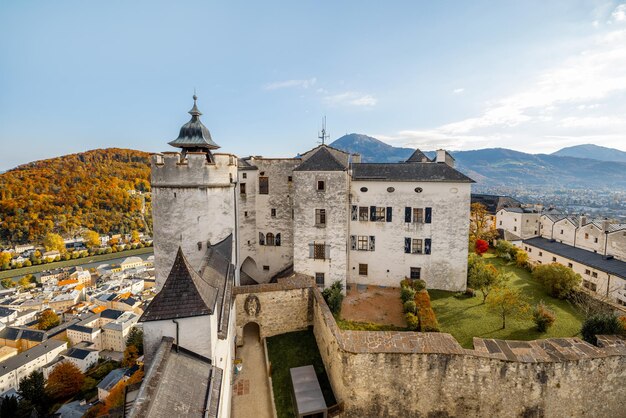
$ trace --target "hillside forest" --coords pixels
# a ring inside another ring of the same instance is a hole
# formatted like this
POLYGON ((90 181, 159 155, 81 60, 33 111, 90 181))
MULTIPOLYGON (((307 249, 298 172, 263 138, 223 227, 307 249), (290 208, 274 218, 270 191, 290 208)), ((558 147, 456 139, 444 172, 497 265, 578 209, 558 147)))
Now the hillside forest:
POLYGON ((85 228, 102 234, 115 233, 128 234, 135 230, 151 233, 150 173, 148 153, 132 150, 112 148, 94 150, 25 164, 0 175, 0 244, 41 243, 45 235, 51 232, 69 238, 79 235, 85 228))

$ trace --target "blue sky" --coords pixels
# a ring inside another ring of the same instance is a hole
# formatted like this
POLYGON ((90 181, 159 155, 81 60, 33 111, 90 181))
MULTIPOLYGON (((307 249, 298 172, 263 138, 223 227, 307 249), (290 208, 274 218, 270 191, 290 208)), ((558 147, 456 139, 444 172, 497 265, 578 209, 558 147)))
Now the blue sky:
POLYGON ((124 1, 6 1, 0 3, 0 171, 33 160, 98 148, 121 147, 152 151, 168 150, 167 142, 175 138, 192 104, 191 96, 195 87, 205 123, 223 151, 244 155, 289 156, 315 146, 322 116, 326 114, 331 140, 350 132, 369 134, 394 145, 459 150, 502 146, 528 152, 552 152, 564 146, 589 143, 626 149, 626 3, 613 1, 517 1, 427 2, 301 1, 294 2, 124 1))

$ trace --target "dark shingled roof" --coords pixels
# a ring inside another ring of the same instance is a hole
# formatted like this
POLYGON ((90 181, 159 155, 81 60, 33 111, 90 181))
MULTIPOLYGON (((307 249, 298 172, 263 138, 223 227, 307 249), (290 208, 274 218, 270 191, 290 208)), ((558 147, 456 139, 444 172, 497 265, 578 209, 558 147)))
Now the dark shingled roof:
POLYGON ((416 149, 412 155, 405 161, 408 162, 431 162, 431 161, 423 152, 418 149, 416 149))
POLYGON ((78 348, 70 348, 66 354, 63 356, 75 358, 83 360, 88 357, 90 353, 95 352, 95 350, 89 350, 78 348))
POLYGON ((117 319, 122 315, 124 314, 124 311, 112 309, 106 309, 100 313, 100 317, 110 319, 116 320, 117 319))
POLYGON ((209 131, 202 123, 199 118, 202 114, 197 107, 197 97, 193 95, 194 103, 193 108, 188 113, 192 115, 191 120, 181 127, 178 138, 170 142, 169 145, 181 148, 199 148, 214 149, 221 148, 212 139, 209 131))
POLYGON ((140 319, 143 322, 208 315, 214 312, 218 289, 198 275, 188 263, 180 247, 169 275, 160 291, 148 306, 140 319))
POLYGON ((444 163, 356 163, 352 165, 352 176, 353 180, 405 181, 446 182, 474 183, 474 181, 460 172, 444 163))
POLYGON ((626 262, 615 259, 607 259, 600 254, 554 241, 541 237, 535 237, 523 241, 524 244, 531 245, 538 248, 569 259, 607 273, 626 279, 626 262))
POLYGON ((84 325, 79 325, 75 324, 67 328, 69 330, 71 330, 79 332, 92 334, 94 332, 95 328, 83 326, 84 325))
POLYGON ((294 169, 294 171, 345 171, 346 169, 331 153, 326 147, 320 147, 316 152, 303 163, 294 169))
POLYGON ((258 170, 258 167, 255 166, 251 164, 248 160, 243 158, 239 158, 238 161, 238 169, 241 170, 258 170))
POLYGON ((501 195, 479 194, 471 193, 471 203, 480 203, 486 207, 488 213, 495 215, 500 209, 505 208, 521 207, 521 202, 509 196, 501 195))

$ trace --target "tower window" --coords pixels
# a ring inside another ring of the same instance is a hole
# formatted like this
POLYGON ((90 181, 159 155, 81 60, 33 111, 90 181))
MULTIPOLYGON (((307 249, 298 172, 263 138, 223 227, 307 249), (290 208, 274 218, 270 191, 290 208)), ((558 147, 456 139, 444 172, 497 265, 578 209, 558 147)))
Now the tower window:
POLYGON ((240 194, 246 194, 246 183, 240 183, 240 194))
POLYGON ((271 208, 271 217, 275 218, 276 216, 276 208, 271 208))
POLYGON ((268 271, 270 270, 270 266, 268 265, 264 265, 263 268, 264 271, 268 271))
POLYGON ((242 173, 242 178, 245 179, 247 178, 247 173, 242 173))
POLYGON ((421 268, 417 267, 411 267, 410 270, 410 278, 413 279, 421 279, 421 268))
POLYGON ((293 180, 292 176, 288 176, 288 182, 292 182, 293 180))
POLYGON ((268 177, 259 177, 259 194, 269 194, 269 181, 268 177))
POLYGON ((324 209, 316 209, 315 212, 315 225, 318 226, 325 226, 326 224, 326 210, 324 209))
POLYGON ((359 275, 366 276, 368 275, 368 264, 359 264, 359 275))
POLYGON ((274 236, 272 233, 267 233, 266 238, 266 245, 269 246, 273 246, 275 245, 275 241, 274 236))
POLYGON ((325 181, 321 180, 318 180, 317 183, 317 190, 320 191, 324 191, 325 189, 325 181))
POLYGON ((325 283, 325 274, 323 273, 315 273, 315 277, 316 285, 319 286, 323 287, 325 283))

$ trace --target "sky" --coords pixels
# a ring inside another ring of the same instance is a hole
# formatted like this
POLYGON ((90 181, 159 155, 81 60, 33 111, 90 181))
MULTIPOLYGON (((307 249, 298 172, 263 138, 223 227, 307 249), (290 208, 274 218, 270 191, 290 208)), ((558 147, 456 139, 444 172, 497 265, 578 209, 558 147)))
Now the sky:
POLYGON ((538 1, 341 1, 225 2, 201 1, 28 1, 6 0, 0 1, 0 172, 27 162, 97 148, 120 147, 155 152, 172 150, 166 143, 177 137, 180 126, 188 120, 195 88, 203 121, 222 150, 240 155, 291 156, 316 146, 322 118, 325 114, 331 140, 352 132, 370 135, 396 146, 457 150, 503 147, 531 153, 549 153, 566 146, 589 143, 626 150, 626 3, 619 1, 542 0, 538 1))

